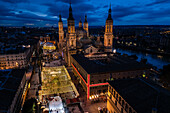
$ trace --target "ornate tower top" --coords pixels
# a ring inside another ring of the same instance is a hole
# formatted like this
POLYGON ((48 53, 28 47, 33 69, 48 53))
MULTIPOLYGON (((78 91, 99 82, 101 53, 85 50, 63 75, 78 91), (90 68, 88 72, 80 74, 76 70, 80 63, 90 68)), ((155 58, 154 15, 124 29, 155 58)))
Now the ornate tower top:
POLYGON ((80 29, 82 26, 82 22, 80 17, 79 26, 80 29))
POLYGON ((107 20, 112 20, 111 13, 111 3, 110 6, 108 13, 108 17, 107 20))
POLYGON ((80 19, 79 23, 82 23, 81 18, 80 19))
POLYGON ((59 22, 62 22, 61 13, 59 16, 59 22))
POLYGON ((69 18, 67 19, 71 20, 74 20, 72 12, 71 2, 70 0, 70 4, 69 13, 69 18))

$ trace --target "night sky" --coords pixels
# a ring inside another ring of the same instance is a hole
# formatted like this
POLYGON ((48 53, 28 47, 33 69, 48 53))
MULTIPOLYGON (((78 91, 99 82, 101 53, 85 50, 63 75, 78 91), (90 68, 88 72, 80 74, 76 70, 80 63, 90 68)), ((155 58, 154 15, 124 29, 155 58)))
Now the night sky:
MULTIPOLYGON (((110 2, 112 5, 112 16, 114 23, 114 25, 170 25, 170 0, 72 0, 73 16, 76 22, 76 27, 81 17, 82 22, 84 22, 84 15, 87 14, 88 22, 89 22, 89 26, 101 26, 105 25, 105 21, 107 18, 107 16, 110 2)), ((0 0, 0 26, 26 26, 33 27, 37 26, 42 27, 49 27, 53 26, 56 27, 58 22, 58 15, 61 13, 63 21, 65 26, 67 25, 67 21, 69 10, 69 1, 71 0, 0 0)))

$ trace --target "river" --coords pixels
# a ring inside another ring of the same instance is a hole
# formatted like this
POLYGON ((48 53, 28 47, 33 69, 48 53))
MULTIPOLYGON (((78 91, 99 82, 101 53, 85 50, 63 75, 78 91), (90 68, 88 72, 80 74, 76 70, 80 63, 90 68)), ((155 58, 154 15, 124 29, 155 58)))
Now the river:
POLYGON ((138 57, 137 61, 138 61, 142 60, 140 59, 143 58, 147 59, 147 63, 152 64, 152 65, 157 67, 158 69, 162 69, 164 65, 170 64, 170 57, 161 55, 150 54, 148 53, 141 52, 129 50, 126 50, 118 48, 117 50, 116 48, 116 52, 118 52, 122 54, 135 55, 138 57))

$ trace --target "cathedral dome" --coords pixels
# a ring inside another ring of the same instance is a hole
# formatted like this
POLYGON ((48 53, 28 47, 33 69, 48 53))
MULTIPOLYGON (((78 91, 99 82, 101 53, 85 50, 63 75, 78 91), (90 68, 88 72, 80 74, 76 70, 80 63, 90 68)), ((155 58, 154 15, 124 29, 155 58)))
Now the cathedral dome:
POLYGON ((82 44, 90 44, 92 42, 90 38, 86 37, 82 37, 84 38, 80 38, 82 39, 80 40, 82 44))

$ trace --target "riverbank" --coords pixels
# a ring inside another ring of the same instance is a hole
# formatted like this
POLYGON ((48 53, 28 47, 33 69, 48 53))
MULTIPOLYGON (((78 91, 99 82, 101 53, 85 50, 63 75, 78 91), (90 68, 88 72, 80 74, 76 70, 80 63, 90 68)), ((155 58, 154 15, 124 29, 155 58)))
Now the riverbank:
POLYGON ((166 65, 170 64, 170 57, 166 55, 152 54, 147 52, 139 51, 132 50, 128 49, 117 48, 116 51, 122 54, 135 55, 138 57, 137 61, 140 61, 142 59, 147 59, 147 63, 152 64, 152 65, 157 67, 157 69, 162 69, 164 65, 166 65))
POLYGON ((159 51, 148 49, 144 49, 140 47, 139 49, 139 47, 125 46, 117 46, 116 49, 118 48, 131 50, 136 51, 138 51, 151 54, 162 55, 169 56, 170 58, 170 53, 159 51))

